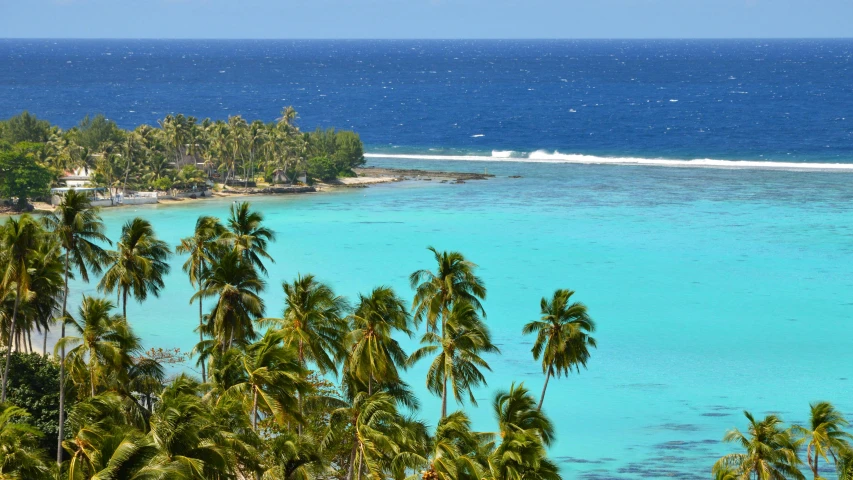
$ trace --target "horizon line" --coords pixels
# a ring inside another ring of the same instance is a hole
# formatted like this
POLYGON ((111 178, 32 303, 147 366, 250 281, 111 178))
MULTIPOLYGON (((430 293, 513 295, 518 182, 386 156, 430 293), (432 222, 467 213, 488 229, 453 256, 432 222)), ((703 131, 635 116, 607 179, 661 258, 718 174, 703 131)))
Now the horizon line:
POLYGON ((145 40, 166 41, 181 40, 198 41, 202 40, 227 41, 459 41, 463 40, 470 41, 577 41, 652 40, 793 40, 853 40, 853 36, 839 37, 834 36, 820 37, 776 37, 769 37, 0 37, 0 41, 7 40, 145 40))

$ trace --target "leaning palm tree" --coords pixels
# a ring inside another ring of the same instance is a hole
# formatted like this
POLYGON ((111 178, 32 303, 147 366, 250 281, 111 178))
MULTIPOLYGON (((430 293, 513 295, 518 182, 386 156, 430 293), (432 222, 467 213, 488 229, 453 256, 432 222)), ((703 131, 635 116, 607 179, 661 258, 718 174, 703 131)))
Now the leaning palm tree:
POLYGON ((488 363, 480 356, 485 353, 499 353, 499 349, 492 343, 489 331, 478 315, 477 308, 465 301, 457 301, 450 312, 445 317, 444 336, 440 337, 435 331, 427 331, 421 341, 424 346, 412 353, 406 364, 410 366, 425 357, 436 355, 427 372, 427 389, 442 397, 441 419, 447 415, 448 382, 457 402, 463 403, 466 393, 472 405, 478 405, 472 390, 481 385, 486 385, 486 381, 481 369, 491 370, 488 363))
POLYGON ((543 297, 540 303, 542 318, 538 321, 533 321, 524 326, 523 331, 525 335, 533 333, 537 335, 532 351, 535 361, 542 357, 542 369, 546 376, 538 407, 541 410, 550 377, 565 375, 572 371, 579 371, 581 367, 585 367, 590 356, 589 347, 596 348, 596 340, 589 334, 595 331, 595 322, 588 316, 586 306, 578 302, 569 303, 574 292, 567 289, 561 289, 556 291, 550 301, 543 297))
MULTIPOLYGON (((98 209, 93 207, 87 196, 72 189, 67 192, 55 210, 44 218, 46 226, 59 241, 64 251, 64 290, 61 313, 64 317, 67 313, 68 281, 72 264, 84 282, 89 282, 89 270, 96 274, 100 274, 102 265, 106 260, 106 254, 99 243, 111 244, 109 240, 104 234, 105 227, 98 213, 98 209)), ((57 456, 57 464, 61 463, 62 459, 65 417, 65 348, 60 351, 60 391, 57 456)), ((65 323, 61 322, 61 337, 65 337, 65 323)))
POLYGON ((735 453, 726 455, 718 460, 713 467, 712 474, 716 475, 726 470, 735 472, 739 478, 747 479, 753 476, 759 480, 780 480, 791 479, 804 480, 804 476, 798 467, 801 463, 797 453, 800 443, 794 439, 790 430, 782 428, 782 421, 778 416, 770 414, 758 422, 749 411, 744 412, 749 424, 747 432, 743 433, 736 428, 728 431, 724 437, 723 442, 735 443, 742 447, 747 453, 735 453))
POLYGON ((18 420, 31 416, 25 409, 12 405, 5 404, 0 409, 0 478, 7 479, 30 479, 47 478, 48 470, 38 444, 38 440, 42 434, 36 429, 18 420))
POLYGON ((485 312, 480 301, 486 298, 486 289, 483 281, 474 272, 477 265, 469 261, 460 252, 438 252, 434 247, 427 247, 433 254, 438 265, 435 273, 428 270, 418 270, 410 275, 410 285, 416 292, 413 302, 414 318, 417 323, 426 319, 428 330, 437 331, 443 336, 443 325, 446 321, 452 304, 456 302, 466 302, 485 317, 485 312), (441 329, 437 326, 441 318, 441 329))
POLYGON ((807 463, 812 471, 815 479, 820 479, 818 463, 821 457, 828 463, 830 455, 837 461, 840 454, 851 447, 849 441, 853 437, 843 429, 849 425, 844 415, 840 412, 829 402, 818 402, 810 405, 810 414, 807 426, 794 426, 792 430, 802 436, 803 440, 807 445, 807 463))
POLYGON ((216 298, 216 303, 207 318, 207 322, 203 329, 205 334, 215 339, 219 348, 223 352, 235 344, 243 346, 256 338, 253 321, 263 315, 265 305, 260 296, 266 283, 259 277, 254 267, 237 252, 229 251, 216 260, 203 274, 201 281, 202 287, 192 298, 216 298))
POLYGON ((31 278, 30 262, 36 254, 44 232, 36 221, 29 215, 25 214, 18 218, 9 218, 0 231, 0 266, 2 270, 0 278, 0 284, 8 290, 14 292, 14 302, 13 311, 9 321, 8 336, 6 342, 5 364, 2 379, 2 394, 0 394, 0 403, 5 402, 11 353, 16 333, 17 316, 23 296, 29 293, 31 278))
POLYGON ((411 337, 413 332, 410 327, 410 316, 402 300, 388 287, 376 287, 367 298, 360 295, 358 304, 350 318, 350 331, 347 335, 344 343, 348 352, 345 368, 357 379, 368 386, 368 393, 372 394, 374 384, 378 382, 399 382, 398 368, 406 368, 407 356, 393 334, 400 332, 411 337))
POLYGON ((305 379, 307 372, 300 364, 293 348, 283 345, 283 334, 277 331, 269 331, 259 341, 248 346, 245 352, 240 352, 237 359, 242 367, 242 380, 229 387, 222 395, 221 399, 233 398, 251 400, 249 411, 253 430, 257 430, 260 413, 271 415, 283 427, 290 419, 302 424, 303 419, 298 409, 297 396, 306 392, 310 385, 305 379))
POLYGON ((137 302, 145 301, 150 293, 159 298, 160 291, 164 286, 163 277, 169 273, 170 267, 167 261, 171 253, 167 243, 157 238, 150 222, 138 217, 127 222, 122 228, 122 232, 116 250, 107 252, 108 268, 98 286, 99 290, 106 292, 117 292, 122 304, 122 316, 126 318, 128 295, 132 293, 137 302))
POLYGON ((494 480, 534 478, 539 479, 557 480, 561 479, 556 465, 548 459, 545 448, 551 445, 554 439, 554 427, 550 421, 535 405, 535 401, 523 384, 512 384, 510 390, 498 392, 495 397, 493 405, 499 428, 499 442, 489 456, 488 461, 489 478, 494 480))
POLYGON ((275 240, 275 235, 272 230, 262 225, 264 217, 260 212, 250 210, 250 202, 240 202, 231 205, 230 214, 227 224, 228 230, 222 238, 229 241, 235 250, 239 252, 253 265, 266 275, 267 271, 263 263, 263 258, 275 263, 275 261, 267 251, 268 243, 275 240))
MULTIPOLYGON (((200 291, 202 286, 202 279, 204 272, 208 270, 212 262, 222 254, 222 245, 219 240, 225 230, 217 218, 209 216, 198 217, 193 235, 182 239, 176 249, 176 253, 189 255, 182 269, 187 273, 191 285, 200 291)), ((203 298, 198 296, 199 310, 199 331, 200 341, 204 341, 202 330, 203 326, 203 298)), ((202 380, 206 381, 205 365, 201 363, 202 380)))

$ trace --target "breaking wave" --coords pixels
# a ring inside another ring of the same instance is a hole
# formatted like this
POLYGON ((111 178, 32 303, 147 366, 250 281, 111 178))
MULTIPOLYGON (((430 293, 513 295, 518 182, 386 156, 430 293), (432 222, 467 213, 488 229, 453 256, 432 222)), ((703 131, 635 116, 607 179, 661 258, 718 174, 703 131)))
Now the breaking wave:
POLYGON ((611 157, 577 154, 570 154, 540 150, 528 153, 505 150, 494 150, 491 155, 465 155, 365 153, 365 157, 370 158, 452 161, 524 162, 529 163, 605 164, 699 168, 746 169, 825 171, 853 172, 853 163, 817 163, 744 160, 694 159, 677 159, 626 157, 611 157))

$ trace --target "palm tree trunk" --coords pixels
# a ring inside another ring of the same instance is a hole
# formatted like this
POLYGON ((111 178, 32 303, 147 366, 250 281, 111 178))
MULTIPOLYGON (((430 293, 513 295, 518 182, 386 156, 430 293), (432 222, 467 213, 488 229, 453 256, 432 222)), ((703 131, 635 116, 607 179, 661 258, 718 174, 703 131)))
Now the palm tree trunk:
POLYGON ((48 355, 46 349, 47 343, 47 339, 48 331, 46 327, 43 332, 43 356, 46 358, 48 355))
POLYGON ((354 435, 353 443, 353 447, 351 451, 350 460, 348 468, 348 472, 345 480, 352 480, 354 472, 354 467, 356 460, 358 442, 356 436, 354 435))
POLYGON ((95 396, 95 372, 94 365, 90 365, 90 383, 91 395, 93 399, 95 396))
POLYGON ((6 398, 7 382, 11 356, 12 342, 15 336, 16 319, 18 310, 21 291, 21 286, 19 280, 17 287, 16 295, 11 322, 9 337, 7 342, 6 361, 4 368, 4 371, 2 379, 2 394, 0 394, 0 403, 5 402, 6 398))
POLYGON ((257 432, 258 412, 258 397, 257 390, 253 388, 253 412, 252 425, 253 431, 257 432))
MULTIPOLYGON (((203 314, 202 299, 199 295, 199 329, 200 343, 204 341, 203 332, 202 333, 203 325, 203 314)), ((206 382, 206 374, 204 362, 201 362, 201 370, 203 382, 207 383, 206 382)))
MULTIPOLYGON (((60 369, 60 382, 59 389, 60 393, 59 406, 58 438, 57 453, 57 465, 60 465, 62 461, 62 441, 64 436, 65 406, 65 367, 64 363, 66 354, 64 343, 61 348, 60 369)), ((64 289, 61 326, 61 338, 65 337, 65 319, 67 311, 67 300, 69 292, 68 284, 69 270, 69 263, 70 253, 66 248, 64 278, 64 289)), ((46 338, 47 332, 45 332, 45 346, 46 344, 46 338)))
POLYGON ((540 412, 543 404, 546 391, 551 374, 551 371, 552 367, 550 364, 546 373, 546 377, 541 396, 539 404, 537 408, 540 412))
POLYGON ((356 474, 356 480, 360 480, 361 479, 362 471, 362 463, 364 458, 363 447, 362 445, 362 448, 357 452, 358 458, 358 464, 356 474))
POLYGON ((123 316, 125 320, 126 322, 127 320, 127 313, 126 315, 127 301, 128 291, 127 287, 123 287, 122 294, 122 298, 123 316))
POLYGON ((443 419, 446 417, 447 405, 447 377, 445 373, 443 383, 442 396, 441 419, 443 419))
POLYGON ((32 339, 31 330, 27 330, 27 337, 29 348, 29 353, 33 353, 32 339))
MULTIPOLYGON (((304 354, 304 349, 303 340, 300 339, 299 344, 299 352, 298 350, 300 366, 305 367, 304 354)), ((303 400, 301 392, 297 392, 298 400, 298 404, 300 416, 304 416, 303 405, 303 400)), ((297 426, 298 435, 302 435, 303 431, 302 423, 300 422, 297 426)))

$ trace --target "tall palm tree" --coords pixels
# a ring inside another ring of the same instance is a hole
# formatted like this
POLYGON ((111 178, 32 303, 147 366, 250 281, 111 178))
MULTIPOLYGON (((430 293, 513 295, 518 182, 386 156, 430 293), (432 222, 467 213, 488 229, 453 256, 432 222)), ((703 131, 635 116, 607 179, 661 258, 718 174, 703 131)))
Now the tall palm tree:
POLYGON ((744 449, 747 453, 736 453, 725 455, 716 462, 712 471, 713 475, 726 470, 733 470, 741 478, 749 478, 754 475, 759 480, 780 480, 789 479, 804 480, 804 476, 798 467, 801 463, 797 453, 800 443, 795 441, 790 430, 782 428, 782 420, 777 416, 772 414, 759 421, 749 412, 745 410, 744 414, 749 422, 748 429, 745 434, 735 428, 727 432, 722 441, 729 443, 735 443, 744 449))
POLYGON ((499 432, 499 442, 489 456, 488 465, 490 476, 493 480, 531 478, 555 480, 561 479, 556 465, 547 458, 545 448, 551 445, 554 439, 554 427, 548 418, 536 407, 535 401, 523 384, 512 384, 510 390, 498 392, 495 396, 493 406, 498 422, 499 432))
POLYGON ((17 317, 22 297, 29 292, 31 277, 30 262, 36 254, 44 232, 36 221, 27 213, 18 218, 9 218, 0 231, 0 266, 3 270, 0 279, 0 283, 10 291, 14 289, 14 303, 6 346, 5 364, 2 379, 2 394, 0 394, 0 403, 5 402, 10 361, 12 347, 16 332, 17 317))
POLYGON ((398 331, 411 337, 413 333, 410 327, 410 316, 402 300, 388 287, 377 287, 366 297, 360 294, 358 303, 353 313, 349 318, 350 330, 344 342, 348 351, 346 369, 361 382, 368 385, 368 393, 372 394, 372 385, 377 382, 399 382, 398 368, 405 368, 407 356, 394 336, 398 331))
POLYGON ((537 337, 532 350, 534 359, 538 360, 542 356, 542 369, 546 376, 538 407, 541 410, 550 377, 566 375, 573 370, 578 372, 581 367, 585 367, 590 356, 589 347, 596 348, 596 340, 589 334, 595 331, 595 322, 588 316, 586 306, 578 302, 568 303, 575 292, 567 289, 556 290, 550 301, 543 297, 540 303, 542 319, 525 324, 523 331, 525 335, 535 333, 537 337))
MULTIPOLYGON (((264 319, 264 324, 273 325, 280 330, 285 344, 295 348, 300 365, 305 367, 308 361, 312 362, 321 374, 332 372, 337 374, 337 362, 345 355, 343 340, 346 333, 346 322, 344 318, 348 305, 343 297, 335 295, 330 287, 316 280, 311 274, 303 276, 299 275, 292 283, 283 282, 282 286, 285 298, 285 307, 282 318, 272 318, 264 319)), ((304 413, 301 393, 298 400, 300 414, 304 413)), ((299 431, 301 435, 301 425, 299 431)))
POLYGON ((428 270, 418 270, 410 275, 410 285, 416 292, 413 302, 414 318, 417 323, 426 319, 428 330, 437 331, 443 336, 443 325, 446 321, 452 304, 459 301, 468 303, 485 318, 485 312, 480 302, 486 298, 486 288, 484 282, 474 272, 478 266, 469 261, 460 252, 438 252, 434 247, 427 247, 433 254, 438 265, 435 273, 428 270), (441 319, 442 327, 438 327, 438 320, 441 319))
POLYGON ((329 286, 316 280, 313 275, 308 274, 304 276, 300 275, 291 283, 283 282, 282 287, 284 293, 285 307, 282 318, 268 318, 263 320, 265 324, 273 325, 282 332, 284 342, 296 348, 299 360, 302 365, 312 362, 322 375, 330 372, 337 373, 337 360, 344 356, 343 340, 346 332, 345 314, 348 306, 344 298, 335 294, 329 286))
POLYGON ((38 249, 31 262, 32 279, 30 287, 34 297, 28 302, 29 309, 33 318, 30 326, 34 326, 43 332, 43 355, 47 356, 47 335, 57 316, 61 316, 61 308, 64 297, 64 280, 63 276, 64 266, 64 261, 59 241, 56 237, 47 235, 40 244, 38 249))
POLYGON ((475 387, 486 384, 486 380, 480 369, 491 370, 488 363, 480 356, 485 353, 499 353, 499 349, 492 343, 488 329, 481 320, 475 307, 466 301, 456 301, 448 314, 444 315, 444 336, 440 337, 435 331, 427 331, 422 338, 421 343, 426 345, 412 353, 407 362, 409 366, 424 358, 435 355, 427 374, 427 387, 431 392, 441 395, 442 400, 441 419, 447 415, 448 382, 457 402, 463 402, 465 393, 472 404, 478 405, 472 391, 475 387))
POLYGON ((228 230, 223 237, 233 245, 234 249, 238 251, 253 265, 266 275, 267 271, 263 263, 263 258, 276 263, 267 251, 268 242, 275 241, 275 235, 272 230, 262 225, 264 217, 262 213, 250 210, 250 202, 240 202, 231 205, 230 214, 227 224, 228 230))
POLYGON ((844 415, 840 412, 829 402, 819 402, 810 404, 810 414, 807 426, 794 426, 792 430, 802 436, 807 445, 807 463, 812 471, 815 479, 820 478, 818 464, 820 457, 829 462, 830 455, 837 461, 840 453, 850 448, 849 440, 853 438, 850 434, 844 431, 849 424, 844 415))
POLYGON ((203 273, 201 284, 202 288, 194 295, 192 299, 216 297, 216 303, 208 317, 207 323, 204 327, 204 333, 215 338, 222 352, 235 344, 246 345, 256 337, 253 320, 262 317, 266 305, 260 296, 266 283, 261 279, 252 265, 245 260, 240 253, 231 250, 212 263, 210 268, 203 273))
POLYGON ((168 243, 158 239, 150 222, 138 217, 127 222, 122 228, 122 233, 114 251, 107 252, 108 267, 98 286, 99 290, 106 292, 118 292, 122 305, 122 316, 126 318, 128 294, 132 293, 135 299, 141 303, 151 294, 157 297, 164 286, 163 277, 169 273, 170 267, 167 261, 171 253, 168 243))
POLYGON ((273 416, 280 425, 286 425, 288 418, 302 424, 303 418, 297 407, 297 395, 308 391, 309 385, 305 378, 307 371, 299 362, 294 349, 283 344, 283 333, 276 331, 268 331, 259 341, 248 346, 245 352, 240 352, 238 357, 242 367, 243 380, 228 388, 223 394, 223 398, 235 397, 240 399, 251 398, 251 405, 249 409, 253 430, 257 430, 259 415, 262 411, 273 416))
MULTIPOLYGON (((98 243, 112 244, 104 234, 105 228, 97 209, 93 207, 87 196, 72 189, 67 192, 53 212, 44 218, 46 226, 59 241, 64 251, 64 290, 61 313, 64 317, 67 313, 67 302, 69 290, 68 282, 72 264, 84 282, 89 282, 89 269, 95 274, 100 274, 103 264, 107 259, 106 253, 98 243)), ((57 450, 57 464, 61 463, 62 459, 65 417, 65 348, 60 349, 60 381, 59 430, 57 450)), ((65 325, 64 320, 61 324, 61 337, 65 337, 65 325)))
MULTIPOLYGON (((225 230, 217 218, 210 216, 201 216, 197 220, 193 236, 181 239, 180 243, 176 248, 176 253, 189 255, 182 268, 187 273, 191 285, 200 291, 202 287, 202 276, 209 269, 212 262, 221 255, 222 246, 219 240, 225 230)), ((199 331, 200 341, 204 341, 203 332, 203 298, 198 296, 199 310, 199 331)), ((206 381, 205 363, 201 363, 202 380, 206 381)))
POLYGON ((133 363, 132 357, 140 352, 139 339, 133 333, 131 328, 121 315, 110 314, 115 305, 108 300, 84 296, 79 311, 79 321, 70 316, 66 317, 66 322, 76 335, 64 337, 58 341, 56 348, 70 347, 68 355, 72 365, 83 365, 88 376, 91 398, 98 394, 98 382, 104 380, 111 374, 118 374, 117 383, 123 383, 129 379, 128 372, 133 363))

